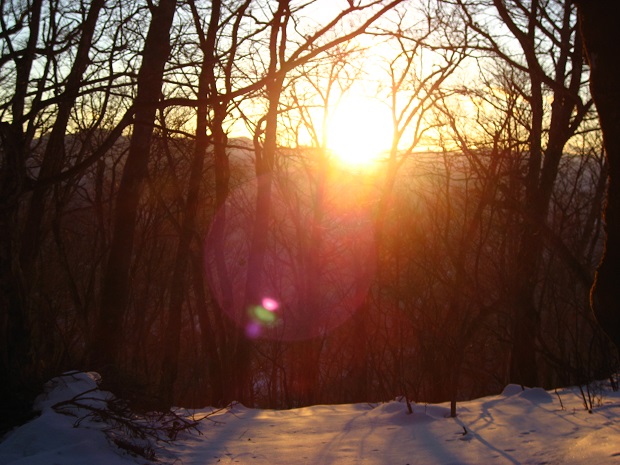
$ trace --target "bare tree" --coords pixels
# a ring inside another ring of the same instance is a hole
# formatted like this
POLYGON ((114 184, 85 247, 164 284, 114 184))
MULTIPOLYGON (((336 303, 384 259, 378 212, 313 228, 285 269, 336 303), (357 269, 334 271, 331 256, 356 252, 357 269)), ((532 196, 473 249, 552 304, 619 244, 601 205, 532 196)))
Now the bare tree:
POLYGON ((551 196, 566 143, 576 131, 591 105, 584 93, 585 79, 583 68, 581 40, 576 30, 576 19, 573 4, 564 1, 552 2, 545 7, 538 1, 530 2, 495 0, 491 2, 456 2, 461 6, 465 23, 479 34, 481 50, 494 54, 516 73, 525 73, 528 85, 519 90, 529 105, 528 129, 528 156, 525 167, 526 173, 523 181, 524 195, 519 208, 522 219, 519 227, 520 243, 515 260, 515 275, 512 288, 513 316, 513 339, 511 380, 524 385, 536 385, 538 381, 536 342, 538 332, 539 310, 536 300, 540 262, 544 248, 543 231, 546 223, 551 196), (513 40, 504 44, 493 31, 493 27, 504 28, 513 40), (482 10, 493 11, 494 15, 479 16, 482 10), (515 54, 512 47, 518 47, 519 54, 515 54), (552 103, 547 105, 547 99, 552 97, 552 103), (540 44, 550 44, 546 48, 540 44))
MULTIPOLYGON (((3 286, 1 299, 6 302, 7 315, 2 326, 2 340, 8 344, 2 351, 7 378, 21 385, 9 389, 12 393, 25 392, 41 377, 49 376, 58 366, 59 331, 51 331, 59 311, 55 305, 59 295, 49 296, 46 277, 60 271, 49 258, 56 253, 63 257, 62 267, 67 281, 56 282, 61 290, 68 286, 72 301, 82 307, 78 287, 68 271, 61 224, 70 200, 75 204, 84 170, 105 153, 131 120, 131 113, 117 120, 111 111, 107 116, 117 125, 108 138, 95 137, 96 128, 106 119, 97 113, 96 106, 109 97, 119 73, 101 67, 102 56, 109 52, 108 60, 115 56, 109 43, 103 46, 102 31, 98 28, 104 1, 93 2, 90 8, 81 9, 60 1, 40 2, 2 2, 2 91, 0 98, 2 157, 0 172, 0 188, 3 200, 0 215, 0 227, 2 238, 1 265, 3 286), (86 110, 80 123, 76 125, 76 108, 86 110), (90 135, 68 134, 89 127, 90 135), (49 309, 41 305, 47 298, 54 302, 49 309), (20 373, 31 381, 25 382, 20 373), (99 86, 106 81, 110 86, 99 86), (41 258, 42 251, 48 255, 41 258)), ((110 15, 105 15, 105 21, 110 21, 110 15)))
MULTIPOLYGON (((301 37, 301 42, 294 47, 288 35, 288 28, 298 8, 290 5, 288 1, 279 1, 269 24, 269 38, 267 43, 268 57, 265 65, 264 94, 267 104, 267 110, 257 126, 254 138, 256 165, 257 187, 255 218, 248 258, 245 297, 243 307, 248 308, 260 305, 263 297, 263 272, 271 212, 271 195, 273 180, 273 171, 278 139, 278 123, 281 97, 287 74, 291 70, 325 51, 351 39, 359 34, 401 1, 383 2, 374 1, 358 5, 352 4, 337 14, 310 35, 301 37), (328 31, 341 24, 346 17, 367 10, 371 12, 360 24, 333 39, 329 39, 321 43, 328 31)), ((249 353, 249 340, 240 350, 247 355, 239 360, 238 372, 239 386, 237 390, 239 399, 247 398, 248 379, 249 353)))
MULTIPOLYGON (((84 73, 89 63, 89 55, 100 11, 105 6, 105 0, 98 0, 91 3, 89 10, 82 27, 79 43, 76 50, 76 57, 66 81, 64 92, 58 97, 57 113, 48 139, 39 173, 39 178, 44 179, 59 175, 62 168, 65 156, 65 135, 71 112, 78 96, 84 73)), ((24 230, 24 241, 21 252, 22 260, 22 265, 26 273, 31 268, 41 246, 40 231, 40 226, 46 207, 45 197, 48 187, 44 185, 35 189, 30 200, 30 206, 24 230)))
POLYGON ((609 167, 608 184, 604 216, 606 232, 605 252, 597 270, 596 280, 592 289, 592 306, 596 317, 617 348, 620 349, 620 314, 617 310, 617 298, 615 294, 615 283, 620 271, 620 144, 619 136, 620 113, 620 87, 618 83, 618 64, 615 47, 619 32, 609 5, 601 0, 587 2, 578 0, 574 2, 578 7, 580 23, 580 31, 583 38, 591 76, 590 88, 595 102, 601 123, 607 160, 609 167))
POLYGON ((14 65, 14 92, 10 101, 4 104, 10 108, 11 122, 2 121, 0 134, 2 143, 2 163, 0 173, 0 190, 2 201, 0 212, 0 273, 2 308, 2 354, 1 375, 7 382, 3 388, 9 396, 8 404, 1 407, 8 410, 14 402, 23 407, 24 401, 14 394, 32 383, 32 369, 31 322, 28 313, 23 279, 19 267, 19 243, 17 221, 19 200, 24 191, 28 179, 26 164, 29 146, 33 136, 23 129, 30 81, 30 74, 35 61, 43 1, 36 1, 23 9, 15 8, 11 18, 3 3, 2 20, 3 43, 2 52, 2 65, 12 61, 14 65), (27 39, 22 49, 18 48, 18 41, 13 37, 18 34, 25 34, 27 39))
POLYGON ((143 59, 138 75, 134 129, 118 192, 114 217, 114 232, 112 238, 110 252, 103 282, 100 313, 95 329, 93 342, 90 351, 92 367, 98 369, 114 386, 114 379, 118 379, 119 359, 123 342, 122 325, 130 293, 129 272, 133 254, 133 248, 138 204, 146 177, 151 139, 153 131, 155 114, 161 92, 163 74, 170 48, 169 33, 176 8, 176 0, 162 0, 157 7, 153 6, 151 11, 152 17, 144 46, 143 59))

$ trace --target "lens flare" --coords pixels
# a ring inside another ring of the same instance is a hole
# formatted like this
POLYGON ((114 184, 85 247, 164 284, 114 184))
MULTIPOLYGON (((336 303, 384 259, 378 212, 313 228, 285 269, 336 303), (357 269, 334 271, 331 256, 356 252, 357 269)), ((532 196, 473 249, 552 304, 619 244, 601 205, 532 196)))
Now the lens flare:
POLYGON ((249 321, 246 326, 246 335, 253 339, 260 337, 264 334, 266 329, 275 327, 281 323, 281 319, 276 312, 279 307, 277 300, 269 297, 263 298, 261 304, 263 305, 250 306, 247 313, 249 321))
POLYGON ((274 299, 269 297, 266 297, 262 299, 262 307, 267 310, 271 312, 272 312, 276 311, 279 307, 279 303, 274 299))
POLYGON ((261 306, 255 306, 250 308, 250 317, 254 320, 260 323, 268 326, 273 325, 277 323, 278 319, 275 313, 269 310, 268 310, 261 306))
POLYGON ((261 335, 261 325, 255 322, 249 322, 245 329, 245 333, 248 338, 252 339, 256 339, 260 337, 261 335))
POLYGON ((256 200, 256 181, 249 182, 231 193, 222 210, 216 214, 205 246, 205 268, 211 290, 221 308, 251 339, 302 340, 324 335, 345 322, 354 315, 366 296, 375 271, 375 249, 369 188, 346 170, 334 173, 327 181, 320 208, 314 198, 304 197, 311 188, 296 176, 291 183, 274 183, 271 198, 269 235, 258 282, 248 286, 248 280, 257 273, 249 273, 248 259, 252 247, 256 200), (247 288, 261 289, 260 298, 248 307, 247 288), (290 188, 300 190, 292 196, 290 188), (300 201, 292 204, 291 197, 300 201))

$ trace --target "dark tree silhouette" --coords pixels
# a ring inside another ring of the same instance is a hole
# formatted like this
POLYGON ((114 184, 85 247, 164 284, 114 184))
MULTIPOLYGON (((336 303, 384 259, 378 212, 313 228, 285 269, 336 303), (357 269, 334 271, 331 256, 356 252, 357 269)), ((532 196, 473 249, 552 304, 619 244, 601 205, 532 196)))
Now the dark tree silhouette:
POLYGON ((618 309, 617 280, 620 275, 620 79, 620 62, 618 58, 618 45, 620 41, 620 30, 617 24, 617 7, 604 0, 575 0, 578 10, 580 26, 591 76, 590 89, 598 111, 609 170, 606 203, 604 212, 606 235, 605 247, 603 257, 598 267, 591 295, 592 308, 597 319, 616 347, 620 349, 620 313, 618 309))
POLYGON ((137 81, 137 95, 135 101, 135 123, 128 154, 117 196, 114 223, 114 229, 109 257, 102 288, 100 314, 95 329, 95 335, 91 350, 91 361, 93 368, 100 370, 106 379, 112 382, 118 375, 117 371, 122 343, 122 324, 130 294, 129 273, 131 263, 139 201, 147 174, 147 169, 155 116, 161 90, 164 68, 170 52, 169 33, 176 7, 176 0, 163 0, 152 11, 152 18, 144 48, 143 59, 137 81))

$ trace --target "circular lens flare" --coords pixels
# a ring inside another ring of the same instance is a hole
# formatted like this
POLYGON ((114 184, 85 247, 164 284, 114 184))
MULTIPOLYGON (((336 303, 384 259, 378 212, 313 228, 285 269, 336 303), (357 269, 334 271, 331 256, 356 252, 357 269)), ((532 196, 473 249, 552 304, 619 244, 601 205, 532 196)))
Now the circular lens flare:
MULTIPOLYGON (((210 287, 219 305, 233 321, 241 327, 249 338, 265 338, 277 340, 303 340, 323 335, 340 325, 354 314, 367 294, 374 273, 375 255, 373 228, 369 209, 368 192, 365 199, 358 179, 348 172, 330 175, 322 202, 320 216, 316 211, 316 203, 311 199, 291 205, 291 198, 290 183, 274 183, 271 200, 270 227, 259 286, 263 291, 258 304, 248 305, 245 294, 249 274, 248 259, 253 240, 254 210, 256 203, 256 182, 248 183, 232 193, 223 208, 215 217, 205 248, 205 266, 210 287)), ((295 187, 307 193, 307 187, 295 180, 295 187)), ((294 197, 301 200, 302 194, 298 193, 294 197)))

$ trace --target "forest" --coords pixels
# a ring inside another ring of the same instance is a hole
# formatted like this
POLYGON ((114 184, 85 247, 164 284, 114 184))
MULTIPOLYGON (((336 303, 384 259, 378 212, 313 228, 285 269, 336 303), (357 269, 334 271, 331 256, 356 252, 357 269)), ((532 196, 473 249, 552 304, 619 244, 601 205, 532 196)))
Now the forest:
POLYGON ((604 208, 611 162, 591 89, 591 69, 580 32, 576 5, 568 0, 52 0, 3 0, 0 49, 0 405, 8 421, 20 422, 45 381, 69 369, 98 371, 107 387, 141 409, 224 406, 236 401, 251 407, 284 409, 309 405, 380 401, 400 395, 418 402, 459 401, 500 392, 508 383, 549 389, 607 378, 618 370, 618 350, 592 312, 590 294, 605 247, 604 208), (359 123, 335 125, 336 115, 351 101, 378 101, 382 111, 357 109, 359 123), (353 147, 352 157, 373 146, 373 158, 355 164, 338 152, 353 147))

